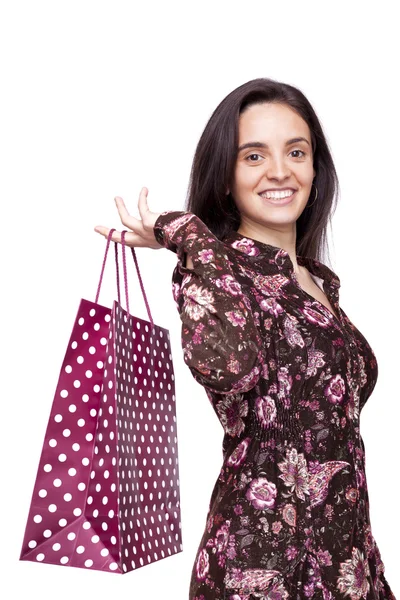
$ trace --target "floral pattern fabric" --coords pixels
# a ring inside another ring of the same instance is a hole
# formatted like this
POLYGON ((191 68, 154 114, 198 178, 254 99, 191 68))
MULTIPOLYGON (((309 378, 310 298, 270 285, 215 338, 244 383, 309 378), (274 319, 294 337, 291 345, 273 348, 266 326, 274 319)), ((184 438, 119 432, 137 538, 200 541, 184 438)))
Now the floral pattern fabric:
POLYGON ((244 236, 233 230, 220 241, 195 214, 185 211, 167 211, 160 214, 154 226, 154 233, 159 243, 177 254, 178 260, 172 276, 172 292, 181 319, 183 357, 195 380, 202 385, 223 428, 223 464, 211 495, 205 526, 191 573, 189 600, 303 600, 307 599, 396 600, 386 579, 380 552, 371 530, 368 492, 365 471, 365 448, 360 432, 360 413, 376 384, 378 373, 376 357, 366 339, 346 315, 339 303, 340 280, 334 272, 316 259, 298 256, 296 261, 320 281, 334 313, 300 287, 289 255, 285 250, 244 236), (187 254, 193 260, 193 270, 185 267, 187 254))

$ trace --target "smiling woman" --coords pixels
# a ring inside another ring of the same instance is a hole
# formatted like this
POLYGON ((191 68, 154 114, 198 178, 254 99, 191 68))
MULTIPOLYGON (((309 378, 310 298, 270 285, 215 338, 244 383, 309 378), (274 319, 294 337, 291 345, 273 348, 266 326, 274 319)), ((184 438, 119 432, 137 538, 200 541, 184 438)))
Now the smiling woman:
POLYGON ((196 381, 202 385, 224 430, 222 465, 213 489, 190 580, 189 600, 292 600, 335 600, 339 599, 396 600, 385 576, 379 548, 371 529, 364 446, 360 431, 360 414, 376 385, 378 374, 377 358, 368 342, 340 305, 340 278, 322 259, 327 226, 337 199, 338 182, 334 164, 317 115, 302 92, 292 86, 267 79, 255 79, 234 90, 216 108, 204 130, 195 153, 186 210, 150 213, 143 197, 139 205, 143 222, 129 216, 125 208, 118 204, 123 223, 133 228, 131 243, 166 248, 178 255, 172 278, 172 290, 181 321, 181 338, 184 360, 196 381))
POLYGON ((250 600, 262 598, 330 600, 349 597, 367 600, 394 600, 370 523, 364 444, 359 432, 360 414, 376 384, 378 372, 376 357, 365 337, 348 318, 339 301, 340 278, 321 260, 326 247, 326 229, 337 203, 338 183, 335 167, 318 118, 302 92, 292 86, 267 79, 255 79, 234 90, 216 107, 199 141, 194 158, 186 211, 166 211, 159 216, 153 229, 157 240, 179 256, 173 275, 173 294, 182 322, 182 344, 185 360, 198 382, 202 384, 223 427, 223 463, 212 493, 203 533, 192 568, 189 600, 250 600))

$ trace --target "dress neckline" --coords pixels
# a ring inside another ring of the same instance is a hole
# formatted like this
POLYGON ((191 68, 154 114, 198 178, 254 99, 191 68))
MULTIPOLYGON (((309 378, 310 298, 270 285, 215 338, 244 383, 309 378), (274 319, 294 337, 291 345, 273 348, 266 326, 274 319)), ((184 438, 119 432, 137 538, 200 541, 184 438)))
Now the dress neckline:
MULTIPOLYGON (((222 238, 223 244, 227 244, 251 259, 267 259, 270 264, 275 264, 279 270, 287 273, 294 274, 294 267, 292 261, 288 252, 282 248, 263 242, 242 234, 237 231, 232 230, 222 238)), ((296 255, 297 262, 300 266, 304 266, 314 275, 322 279, 324 283, 336 288, 341 287, 340 278, 326 265, 317 259, 300 255, 296 255)))
MULTIPOLYGON (((232 230, 222 238, 222 242, 242 254, 249 259, 250 263, 256 263, 259 268, 267 259, 269 268, 276 269, 292 279, 304 294, 321 308, 322 306, 322 311, 327 311, 338 325, 341 325, 341 320, 321 302, 301 287, 294 271, 293 263, 288 252, 282 248, 263 242, 242 234, 234 230, 232 230), (260 258, 262 262, 260 265, 260 258)), ((340 316, 339 297, 340 279, 335 272, 322 262, 314 258, 299 255, 295 255, 299 266, 304 266, 311 274, 316 276, 322 280, 323 284, 323 292, 327 295, 330 302, 333 306, 336 313, 340 316)))

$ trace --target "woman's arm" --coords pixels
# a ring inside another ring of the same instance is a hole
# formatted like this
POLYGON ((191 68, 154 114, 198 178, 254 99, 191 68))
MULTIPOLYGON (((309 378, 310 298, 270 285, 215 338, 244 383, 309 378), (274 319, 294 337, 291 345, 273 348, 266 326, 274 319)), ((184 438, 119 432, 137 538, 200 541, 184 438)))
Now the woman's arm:
POLYGON ((240 284, 236 279, 224 245, 194 213, 182 211, 167 211, 160 214, 154 226, 154 234, 159 244, 178 254, 178 264, 173 273, 173 291, 182 323, 182 344, 184 359, 196 381, 212 391, 223 394, 244 392, 255 386, 261 374, 264 361, 264 348, 251 311, 251 305, 240 284))

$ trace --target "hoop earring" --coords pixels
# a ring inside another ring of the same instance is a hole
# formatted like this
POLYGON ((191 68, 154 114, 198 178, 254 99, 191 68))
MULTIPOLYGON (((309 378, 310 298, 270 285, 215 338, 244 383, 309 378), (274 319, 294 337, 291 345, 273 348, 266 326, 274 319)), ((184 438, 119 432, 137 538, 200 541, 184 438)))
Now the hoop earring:
POLYGON ((313 182, 312 185, 314 185, 314 186, 316 190, 316 195, 314 199, 311 204, 307 204, 306 206, 307 208, 313 205, 317 199, 318 195, 318 190, 314 184, 313 182))

